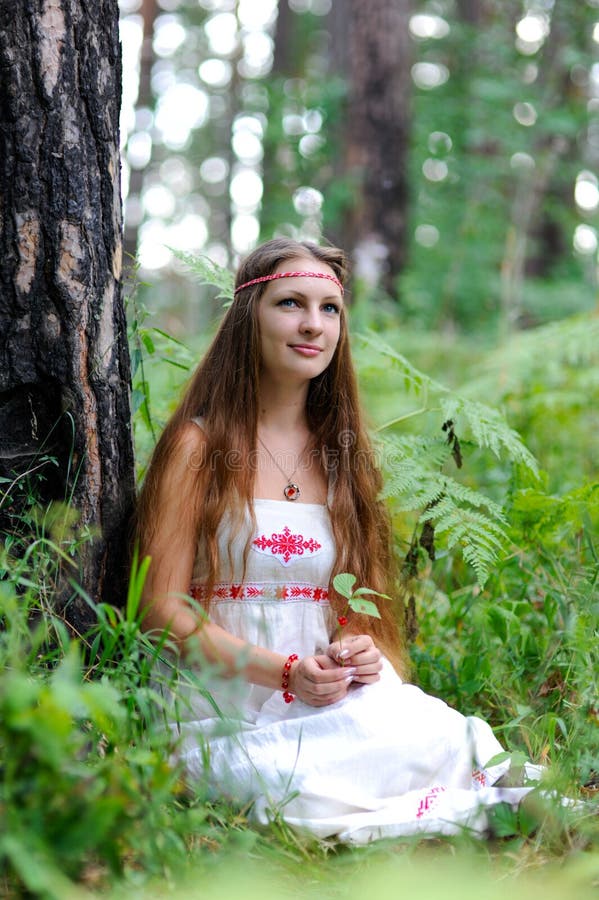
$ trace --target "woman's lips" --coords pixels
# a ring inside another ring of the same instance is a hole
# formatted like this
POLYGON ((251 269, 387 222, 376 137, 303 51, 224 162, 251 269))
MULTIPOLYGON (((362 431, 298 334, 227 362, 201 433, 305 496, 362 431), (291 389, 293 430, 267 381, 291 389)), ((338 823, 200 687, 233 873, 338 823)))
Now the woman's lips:
POLYGON ((306 344, 296 344, 294 345, 289 345, 293 350, 305 356, 309 357, 313 357, 317 355, 321 352, 321 348, 314 345, 306 344))

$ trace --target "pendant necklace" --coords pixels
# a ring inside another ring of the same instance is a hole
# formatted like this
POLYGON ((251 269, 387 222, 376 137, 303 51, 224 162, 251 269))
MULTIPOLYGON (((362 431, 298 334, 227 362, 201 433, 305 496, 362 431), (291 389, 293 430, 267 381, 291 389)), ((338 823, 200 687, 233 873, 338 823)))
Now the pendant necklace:
POLYGON ((299 485, 292 480, 297 471, 310 441, 310 437, 298 457, 297 465, 289 477, 283 469, 271 452, 257 434, 257 439, 269 456, 274 464, 284 477, 287 482, 283 490, 284 498, 289 501, 294 501, 298 499, 301 493, 299 485))

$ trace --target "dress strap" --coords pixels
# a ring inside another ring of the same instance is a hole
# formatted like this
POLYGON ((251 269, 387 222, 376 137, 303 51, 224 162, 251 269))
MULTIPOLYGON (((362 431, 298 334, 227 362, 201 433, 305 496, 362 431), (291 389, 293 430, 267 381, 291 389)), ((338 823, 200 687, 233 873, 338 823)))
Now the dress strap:
POLYGON ((336 473, 332 471, 329 475, 328 480, 327 499, 326 504, 329 510, 331 509, 334 501, 335 488, 336 478, 336 473))

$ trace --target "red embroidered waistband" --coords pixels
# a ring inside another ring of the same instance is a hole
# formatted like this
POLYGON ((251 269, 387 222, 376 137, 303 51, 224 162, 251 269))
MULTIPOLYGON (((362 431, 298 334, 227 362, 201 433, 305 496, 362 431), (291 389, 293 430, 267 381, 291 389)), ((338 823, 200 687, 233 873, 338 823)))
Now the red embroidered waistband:
POLYGON ((247 582, 242 584, 224 583, 215 584, 210 598, 207 598, 204 585, 195 583, 190 586, 189 593, 195 600, 280 600, 284 601, 305 600, 311 600, 317 602, 329 602, 329 588, 305 583, 287 583, 283 584, 275 583, 255 583, 247 582))

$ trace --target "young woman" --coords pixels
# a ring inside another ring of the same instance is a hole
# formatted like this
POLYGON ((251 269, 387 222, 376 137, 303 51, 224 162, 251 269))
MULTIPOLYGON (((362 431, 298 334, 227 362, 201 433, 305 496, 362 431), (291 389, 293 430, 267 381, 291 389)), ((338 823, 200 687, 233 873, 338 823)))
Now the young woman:
POLYGON ((407 682, 407 656, 390 601, 378 600, 381 620, 349 613, 340 638, 338 621, 347 611, 331 585, 335 573, 351 572, 361 586, 394 595, 394 573, 389 520, 378 496, 382 482, 361 417, 349 347, 344 297, 345 261, 342 251, 280 238, 267 242, 248 256, 237 273, 235 297, 215 338, 158 443, 146 477, 139 504, 138 531, 142 552, 152 557, 145 593, 145 628, 160 633, 167 629, 183 656, 182 665, 198 673, 198 688, 181 689, 173 700, 172 722, 190 785, 208 780, 214 793, 251 807, 254 818, 263 823, 279 813, 291 826, 353 842, 420 832, 451 833, 465 827, 481 832, 486 826, 485 808, 502 800, 517 804, 527 789, 492 787, 510 763, 486 765, 502 750, 486 722, 461 715, 407 682))

